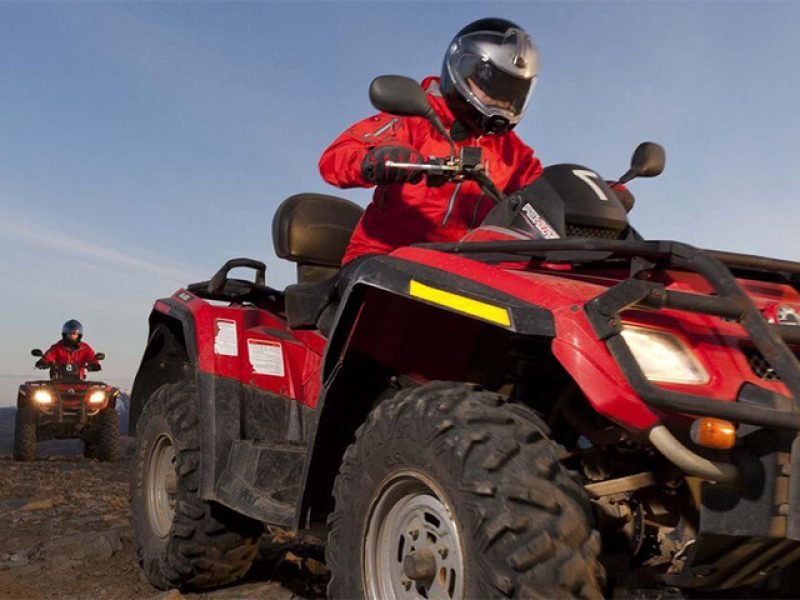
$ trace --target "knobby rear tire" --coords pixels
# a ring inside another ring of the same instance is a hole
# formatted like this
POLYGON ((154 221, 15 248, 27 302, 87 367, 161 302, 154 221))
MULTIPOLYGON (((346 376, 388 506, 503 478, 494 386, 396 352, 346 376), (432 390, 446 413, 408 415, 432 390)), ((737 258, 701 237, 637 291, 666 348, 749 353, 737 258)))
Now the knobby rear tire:
POLYGON ((258 540, 263 528, 260 523, 236 513, 216 503, 199 498, 200 468, 200 444, 196 385, 191 382, 177 382, 164 385, 155 390, 146 404, 137 424, 137 443, 131 483, 131 510, 137 558, 148 580, 156 587, 162 589, 178 588, 182 591, 208 589, 236 581, 247 573, 256 555, 258 540), (163 536, 156 531, 148 506, 148 461, 158 440, 170 439, 174 452, 175 494, 174 513, 163 536))

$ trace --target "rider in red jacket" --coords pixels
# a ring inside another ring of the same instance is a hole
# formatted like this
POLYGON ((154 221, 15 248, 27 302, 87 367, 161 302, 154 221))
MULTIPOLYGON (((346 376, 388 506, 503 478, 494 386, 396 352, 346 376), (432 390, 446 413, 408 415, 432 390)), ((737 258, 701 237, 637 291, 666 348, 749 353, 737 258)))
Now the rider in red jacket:
POLYGON ((45 369, 54 365, 61 366, 72 364, 79 368, 81 379, 85 376, 86 367, 91 371, 100 370, 100 364, 95 359, 95 351, 87 344, 82 342, 83 328, 79 321, 72 319, 63 324, 62 331, 62 339, 50 347, 40 360, 36 362, 36 367, 45 369))
MULTIPOLYGON (((448 183, 439 187, 428 187, 421 183, 422 174, 387 167, 385 161, 420 162, 431 156, 449 156, 450 146, 428 121, 419 117, 400 117, 382 113, 358 122, 337 138, 321 156, 319 167, 325 181, 342 188, 378 186, 353 234, 343 259, 343 265, 362 255, 388 253, 399 247, 419 242, 456 241, 479 224, 494 205, 474 181, 448 183)), ((429 77, 421 83, 435 111, 456 141, 457 146, 480 146, 491 177, 503 192, 511 193, 531 183, 543 171, 540 162, 512 130, 524 114, 537 77, 538 55, 529 37, 521 27, 502 19, 481 19, 462 29, 452 41, 445 56, 441 78, 429 77)))

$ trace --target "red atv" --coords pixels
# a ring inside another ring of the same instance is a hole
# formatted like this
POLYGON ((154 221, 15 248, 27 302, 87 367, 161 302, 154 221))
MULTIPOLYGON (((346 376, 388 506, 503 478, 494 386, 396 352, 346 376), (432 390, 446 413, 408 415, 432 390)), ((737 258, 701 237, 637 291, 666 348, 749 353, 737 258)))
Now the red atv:
MULTIPOLYGON (((272 223, 276 253, 298 264, 298 283, 281 292, 265 285, 265 265, 249 259, 232 259, 208 281, 191 285, 154 304, 147 347, 133 387, 130 423, 138 438, 132 485, 132 515, 139 560, 148 579, 158 588, 200 589, 235 581, 248 571, 264 523, 299 529, 328 528, 329 595, 336 598, 648 597, 714 594, 793 595, 791 577, 800 557, 800 368, 794 351, 800 346, 799 263, 699 249, 678 242, 644 241, 629 224, 624 205, 600 175, 578 164, 551 165, 534 184, 507 198, 492 184, 477 148, 455 148, 450 156, 398 167, 425 170, 428 186, 475 179, 498 204, 482 225, 460 243, 420 244, 364 260, 353 272, 338 273, 341 256, 361 210, 349 201, 312 194, 294 195, 281 205, 272 223), (254 282, 228 277, 239 266, 255 270, 254 282)), ((382 77, 371 85, 371 102, 383 112, 429 118, 447 138, 419 86, 406 78, 382 77)), ((664 150, 647 142, 638 148, 621 182, 662 172, 664 150)))
MULTIPOLYGON (((14 461, 30 461, 35 459, 37 440, 80 438, 84 443, 84 455, 89 458, 96 458, 102 461, 115 461, 120 459, 119 419, 116 409, 116 402, 121 390, 101 382, 85 380, 81 375, 81 365, 70 363, 61 365, 44 365, 40 368, 50 369, 50 379, 25 382, 19 389, 15 422, 14 461)), ((34 357, 43 357, 42 350, 35 349, 30 352, 34 357)), ((106 355, 99 353, 94 356, 97 361, 103 360, 106 355)))

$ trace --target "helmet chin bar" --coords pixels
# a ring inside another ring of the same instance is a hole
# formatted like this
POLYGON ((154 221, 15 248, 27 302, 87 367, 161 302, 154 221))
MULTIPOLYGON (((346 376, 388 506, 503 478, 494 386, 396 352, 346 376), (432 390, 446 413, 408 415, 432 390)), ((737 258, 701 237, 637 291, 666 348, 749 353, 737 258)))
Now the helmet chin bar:
POLYGON ((485 124, 483 128, 487 135, 492 135, 506 133, 513 129, 514 125, 507 118, 497 115, 496 116, 484 117, 485 124))

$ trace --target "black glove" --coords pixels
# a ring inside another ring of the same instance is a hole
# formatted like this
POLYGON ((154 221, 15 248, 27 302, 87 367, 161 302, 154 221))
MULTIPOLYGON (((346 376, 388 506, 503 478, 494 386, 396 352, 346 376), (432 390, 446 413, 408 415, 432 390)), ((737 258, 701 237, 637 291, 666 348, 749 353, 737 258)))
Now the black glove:
POLYGON ((41 359, 35 363, 35 368, 42 369, 46 369, 50 367, 50 363, 45 362, 41 359))
POLYGON ((88 371, 92 372, 101 370, 101 365, 98 363, 91 363, 86 366, 88 371))
POLYGON ((424 163, 424 156, 412 148, 401 146, 378 146, 370 150, 362 161, 361 166, 361 173, 365 180, 371 183, 380 184, 403 183, 417 183, 422 179, 423 175, 422 171, 408 170, 391 167, 387 167, 385 163, 389 160, 397 162, 414 163, 420 164, 424 163))

